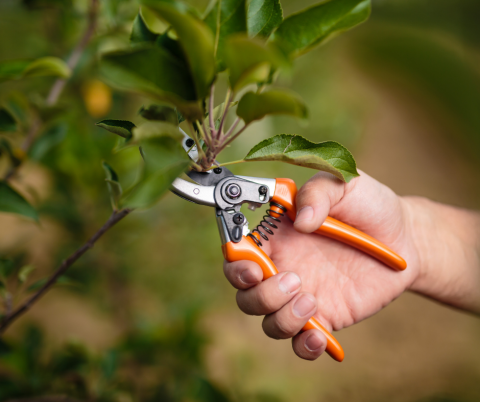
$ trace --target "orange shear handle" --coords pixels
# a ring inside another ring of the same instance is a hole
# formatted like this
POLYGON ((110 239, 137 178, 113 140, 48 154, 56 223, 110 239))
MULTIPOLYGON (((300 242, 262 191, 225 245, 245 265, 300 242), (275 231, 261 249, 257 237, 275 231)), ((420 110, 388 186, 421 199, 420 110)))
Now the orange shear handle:
MULTIPOLYGON (((382 243, 370 236, 350 226, 331 217, 327 218, 320 228, 314 232, 342 242, 356 248, 377 259, 393 269, 400 270, 404 270, 407 266, 406 261, 396 253, 382 243)), ((276 184, 275 193, 271 200, 283 206, 287 209, 287 216, 294 222, 296 215, 295 199, 297 192, 297 188, 295 182, 290 179, 280 179, 276 178, 276 184)))
MULTIPOLYGON (((247 260, 255 262, 261 267, 264 276, 263 279, 267 279, 278 273, 278 271, 272 260, 267 256, 265 252, 256 245, 252 239, 243 236, 241 241, 239 243, 229 242, 221 246, 225 258, 228 262, 232 262, 242 260, 247 260)), ((326 352, 334 359, 340 362, 344 359, 344 352, 342 347, 332 334, 319 323, 313 316, 305 325, 302 330, 318 329, 327 337, 327 343, 326 352)))

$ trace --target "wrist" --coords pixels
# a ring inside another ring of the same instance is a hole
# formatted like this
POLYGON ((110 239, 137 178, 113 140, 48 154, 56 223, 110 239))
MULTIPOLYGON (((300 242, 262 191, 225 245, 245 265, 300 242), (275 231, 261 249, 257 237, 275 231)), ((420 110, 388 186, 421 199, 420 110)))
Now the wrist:
POLYGON ((406 218, 407 236, 416 255, 417 266, 413 267, 417 273, 410 290, 423 294, 444 303, 469 311, 480 313, 480 213, 440 204, 423 198, 415 197, 402 197, 407 211, 406 218))

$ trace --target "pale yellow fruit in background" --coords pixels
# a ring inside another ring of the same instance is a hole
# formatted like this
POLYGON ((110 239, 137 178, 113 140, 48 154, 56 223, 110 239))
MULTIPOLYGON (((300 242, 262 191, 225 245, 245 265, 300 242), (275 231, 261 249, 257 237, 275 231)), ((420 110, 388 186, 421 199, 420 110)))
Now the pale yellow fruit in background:
POLYGON ((83 84, 82 91, 83 98, 86 108, 88 112, 92 117, 97 118, 105 116, 110 110, 112 105, 112 94, 110 89, 107 85, 102 82, 98 80, 89 80, 83 84))

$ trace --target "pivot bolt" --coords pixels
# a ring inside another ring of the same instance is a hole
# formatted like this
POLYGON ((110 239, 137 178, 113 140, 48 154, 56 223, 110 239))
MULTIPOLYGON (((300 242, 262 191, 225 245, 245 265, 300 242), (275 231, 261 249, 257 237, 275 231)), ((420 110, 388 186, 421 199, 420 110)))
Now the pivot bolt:
POLYGON ((238 225, 241 225, 244 221, 244 215, 240 213, 238 213, 233 216, 233 222, 238 225))
POLYGON ((267 194, 268 190, 266 186, 262 186, 260 187, 259 188, 259 194, 263 195, 267 194))
POLYGON ((195 143, 195 141, 193 139, 189 138, 185 141, 185 145, 189 148, 191 148, 195 143))
POLYGON ((238 199, 241 194, 241 188, 236 184, 231 184, 227 186, 226 191, 226 195, 231 199, 238 199))
POLYGON ((214 169, 213 168, 213 172, 216 174, 218 174, 222 173, 222 168, 218 167, 214 169))

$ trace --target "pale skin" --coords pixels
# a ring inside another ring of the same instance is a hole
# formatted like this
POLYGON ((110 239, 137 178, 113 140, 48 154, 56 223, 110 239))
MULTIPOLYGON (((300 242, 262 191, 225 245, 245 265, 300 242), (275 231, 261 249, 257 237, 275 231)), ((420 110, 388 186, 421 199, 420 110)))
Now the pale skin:
POLYGON ((449 206, 418 197, 400 197, 387 187, 361 171, 360 176, 346 184, 328 174, 318 172, 299 190, 296 200, 298 214, 294 224, 287 218, 282 218, 282 223, 268 242, 263 242, 263 249, 276 264, 279 274, 262 282, 263 275, 259 266, 251 261, 224 262, 224 271, 227 278, 237 290, 237 304, 244 313, 251 315, 264 315, 263 329, 267 336, 277 339, 292 339, 293 349, 298 356, 307 360, 316 360, 325 350, 327 338, 318 330, 299 332, 312 315, 329 330, 339 330, 359 322, 381 310, 405 291, 414 291, 448 305, 480 315, 480 213, 449 206), (369 256, 339 242, 311 233, 320 227, 328 215, 357 228, 381 241, 403 257, 409 265, 405 271, 397 272, 369 256))

